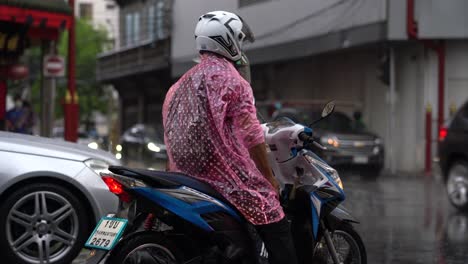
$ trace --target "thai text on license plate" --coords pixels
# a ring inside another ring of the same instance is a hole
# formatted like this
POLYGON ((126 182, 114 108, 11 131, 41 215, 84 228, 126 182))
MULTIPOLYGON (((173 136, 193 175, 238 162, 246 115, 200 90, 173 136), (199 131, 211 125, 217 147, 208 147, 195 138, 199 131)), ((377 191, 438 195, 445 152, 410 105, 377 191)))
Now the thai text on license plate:
POLYGON ((99 222, 91 235, 86 242, 85 247, 95 248, 100 249, 107 250, 111 250, 120 238, 126 226, 128 221, 125 219, 107 217, 103 217, 99 222))

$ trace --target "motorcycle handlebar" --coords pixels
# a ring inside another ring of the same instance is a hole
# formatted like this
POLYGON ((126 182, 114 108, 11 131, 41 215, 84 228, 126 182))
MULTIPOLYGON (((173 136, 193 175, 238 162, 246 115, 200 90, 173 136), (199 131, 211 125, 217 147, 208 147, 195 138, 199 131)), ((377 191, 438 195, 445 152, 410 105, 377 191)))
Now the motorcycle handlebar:
POLYGON ((306 144, 303 145, 307 148, 310 148, 312 145, 322 150, 326 150, 327 148, 323 146, 319 143, 314 140, 312 136, 307 135, 305 132, 302 132, 298 134, 298 138, 306 144))
POLYGON ((306 142, 312 142, 313 140, 312 136, 307 135, 305 132, 302 132, 298 134, 298 137, 301 141, 306 142))

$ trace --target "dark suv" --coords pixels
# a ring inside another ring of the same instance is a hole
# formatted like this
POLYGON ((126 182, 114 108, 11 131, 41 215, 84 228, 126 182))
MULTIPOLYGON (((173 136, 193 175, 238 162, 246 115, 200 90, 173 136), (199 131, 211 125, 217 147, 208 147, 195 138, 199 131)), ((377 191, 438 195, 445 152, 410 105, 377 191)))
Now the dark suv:
POLYGON ((441 169, 445 179, 448 196, 451 203, 457 208, 463 210, 468 210, 468 101, 459 110, 451 120, 447 122, 446 126, 440 129, 439 134, 439 156, 441 169))
MULTIPOLYGON (((318 141, 328 149, 324 150, 317 149, 315 152, 330 165, 335 166, 340 166, 358 170, 362 175, 375 177, 379 175, 384 166, 384 146, 382 140, 375 134, 367 130, 363 124, 352 119, 345 113, 337 111, 325 119, 315 124, 312 128, 317 141, 318 141)), ((283 108, 273 114, 272 118, 287 117, 291 119, 297 123, 308 124, 320 118, 320 112, 314 111, 304 111, 303 109, 289 108, 283 108)))

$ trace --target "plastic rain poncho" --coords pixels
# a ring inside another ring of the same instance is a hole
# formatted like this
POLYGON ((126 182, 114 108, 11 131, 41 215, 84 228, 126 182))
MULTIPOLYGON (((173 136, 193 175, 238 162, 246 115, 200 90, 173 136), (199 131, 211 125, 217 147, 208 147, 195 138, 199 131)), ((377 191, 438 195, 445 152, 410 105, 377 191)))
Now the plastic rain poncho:
POLYGON ((163 118, 166 144, 169 158, 170 170, 184 173, 210 185, 229 201, 252 223, 256 225, 268 224, 281 220, 284 216, 276 192, 270 183, 260 172, 251 158, 248 150, 253 146, 264 143, 264 135, 256 115, 252 90, 248 82, 241 77, 231 62, 224 58, 210 53, 201 55, 201 62, 184 75, 167 93, 163 108, 163 118))

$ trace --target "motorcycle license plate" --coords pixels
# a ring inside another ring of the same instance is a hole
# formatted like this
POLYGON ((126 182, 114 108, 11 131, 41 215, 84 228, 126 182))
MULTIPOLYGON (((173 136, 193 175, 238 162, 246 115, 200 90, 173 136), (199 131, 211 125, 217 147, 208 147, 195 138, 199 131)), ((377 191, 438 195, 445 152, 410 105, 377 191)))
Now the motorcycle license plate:
POLYGON ((353 163, 358 164, 367 164, 368 162, 368 157, 366 156, 354 156, 353 159, 353 163))
POLYGON ((126 226, 128 221, 126 219, 107 217, 102 217, 101 219, 95 228, 93 232, 85 244, 85 247, 94 248, 105 250, 111 250, 115 245, 120 238, 126 226))

